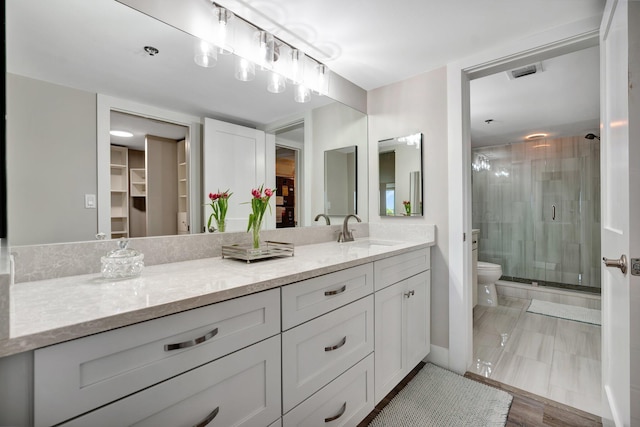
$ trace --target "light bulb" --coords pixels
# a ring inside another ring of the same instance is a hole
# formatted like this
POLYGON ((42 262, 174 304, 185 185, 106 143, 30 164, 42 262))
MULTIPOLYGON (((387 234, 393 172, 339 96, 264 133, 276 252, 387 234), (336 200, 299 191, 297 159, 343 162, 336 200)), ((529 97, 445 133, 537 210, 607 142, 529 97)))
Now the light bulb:
POLYGON ((301 84, 298 84, 295 89, 294 98, 295 102, 302 103, 309 102, 310 100, 310 90, 305 86, 301 84))
POLYGON ((195 47, 194 60, 196 64, 202 67, 209 68, 215 66, 217 62, 217 49, 211 44, 203 40, 196 40, 195 47))

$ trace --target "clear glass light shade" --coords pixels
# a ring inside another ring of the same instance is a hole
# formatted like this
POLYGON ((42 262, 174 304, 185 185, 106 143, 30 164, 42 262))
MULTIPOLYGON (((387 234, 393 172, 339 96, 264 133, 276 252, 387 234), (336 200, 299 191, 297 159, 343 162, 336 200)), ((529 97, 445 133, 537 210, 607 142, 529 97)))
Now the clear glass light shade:
POLYGON ((298 84, 304 82, 304 70, 305 54, 301 51, 297 49, 292 49, 291 54, 291 69, 290 74, 292 82, 298 84))
POLYGON ((316 67, 316 74, 315 78, 316 92, 320 95, 325 96, 328 94, 329 84, 329 69, 326 65, 322 64, 318 64, 316 67))
POLYGON ((213 45, 203 40, 196 40, 195 44, 194 53, 194 60, 196 64, 202 67, 208 68, 213 67, 217 64, 217 48, 213 45))
POLYGON ((286 81, 285 77, 275 72, 271 72, 268 78, 267 90, 272 93, 283 93, 286 89, 286 81))
POLYGON ((235 72, 235 76, 237 80, 244 81, 252 81, 255 77, 255 64, 252 62, 244 58, 238 56, 236 57, 235 72))
POLYGON ((231 54, 235 51, 232 46, 233 26, 231 22, 234 16, 232 12, 222 7, 215 7, 215 14, 218 20, 217 25, 217 37, 216 44, 218 47, 218 52, 222 54, 231 54))
POLYGON ((309 88, 301 84, 298 84, 295 89, 294 96, 294 98, 295 102, 302 103, 309 102, 311 98, 311 94, 309 88))

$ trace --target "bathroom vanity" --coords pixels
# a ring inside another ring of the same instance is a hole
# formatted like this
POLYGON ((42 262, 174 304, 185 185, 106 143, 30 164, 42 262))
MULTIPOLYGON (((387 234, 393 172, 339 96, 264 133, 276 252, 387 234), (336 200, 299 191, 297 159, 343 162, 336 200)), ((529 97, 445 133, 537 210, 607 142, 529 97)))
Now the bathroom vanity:
POLYGON ((400 380, 430 352, 430 247, 434 242, 393 242, 368 238, 346 243, 327 242, 296 247, 295 256, 247 264, 233 259, 211 258, 147 267, 140 278, 107 283, 94 274, 15 285, 11 339, 1 348, 4 356, 26 350, 33 352, 33 418, 35 426, 194 425, 292 426, 301 425, 321 425, 339 420, 339 425, 357 425, 400 380), (39 319, 26 320, 29 310, 38 310, 45 302, 50 307, 39 319), (64 314, 53 314, 67 304, 64 314))

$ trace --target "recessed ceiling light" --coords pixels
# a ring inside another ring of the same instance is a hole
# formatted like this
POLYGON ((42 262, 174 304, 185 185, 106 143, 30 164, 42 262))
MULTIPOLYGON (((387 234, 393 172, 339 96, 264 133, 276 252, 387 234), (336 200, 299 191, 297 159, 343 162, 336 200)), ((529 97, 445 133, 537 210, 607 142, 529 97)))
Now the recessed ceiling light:
POLYGON ((123 137, 128 138, 133 137, 133 133, 127 131, 115 130, 111 130, 110 133, 110 135, 119 137, 123 137))
POLYGON ((547 136, 547 134, 545 133, 534 133, 536 134, 531 134, 526 136, 525 139, 530 140, 543 138, 547 136))

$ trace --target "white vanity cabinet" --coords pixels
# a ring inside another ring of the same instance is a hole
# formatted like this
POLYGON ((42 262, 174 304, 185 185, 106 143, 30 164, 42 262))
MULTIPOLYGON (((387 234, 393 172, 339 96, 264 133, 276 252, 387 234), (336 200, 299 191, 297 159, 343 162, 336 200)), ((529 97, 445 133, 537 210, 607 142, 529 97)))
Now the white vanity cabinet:
POLYGON ((225 355, 280 333, 280 290, 274 289, 156 319, 40 349, 34 351, 34 421, 36 427, 54 425, 82 414, 219 358, 225 355))
MULTIPOLYGON (((388 271, 395 269, 397 282, 375 292, 375 401, 376 405, 430 352, 430 277, 427 263, 423 263, 421 268, 418 267, 418 261, 428 256, 429 250, 427 249, 419 256, 414 252, 393 257, 380 261, 381 265, 376 262, 375 271, 388 271), (422 271, 413 275, 417 269, 422 271)), ((378 278, 376 274, 376 289, 378 289, 378 278)), ((383 278, 389 278, 388 274, 383 278)))

